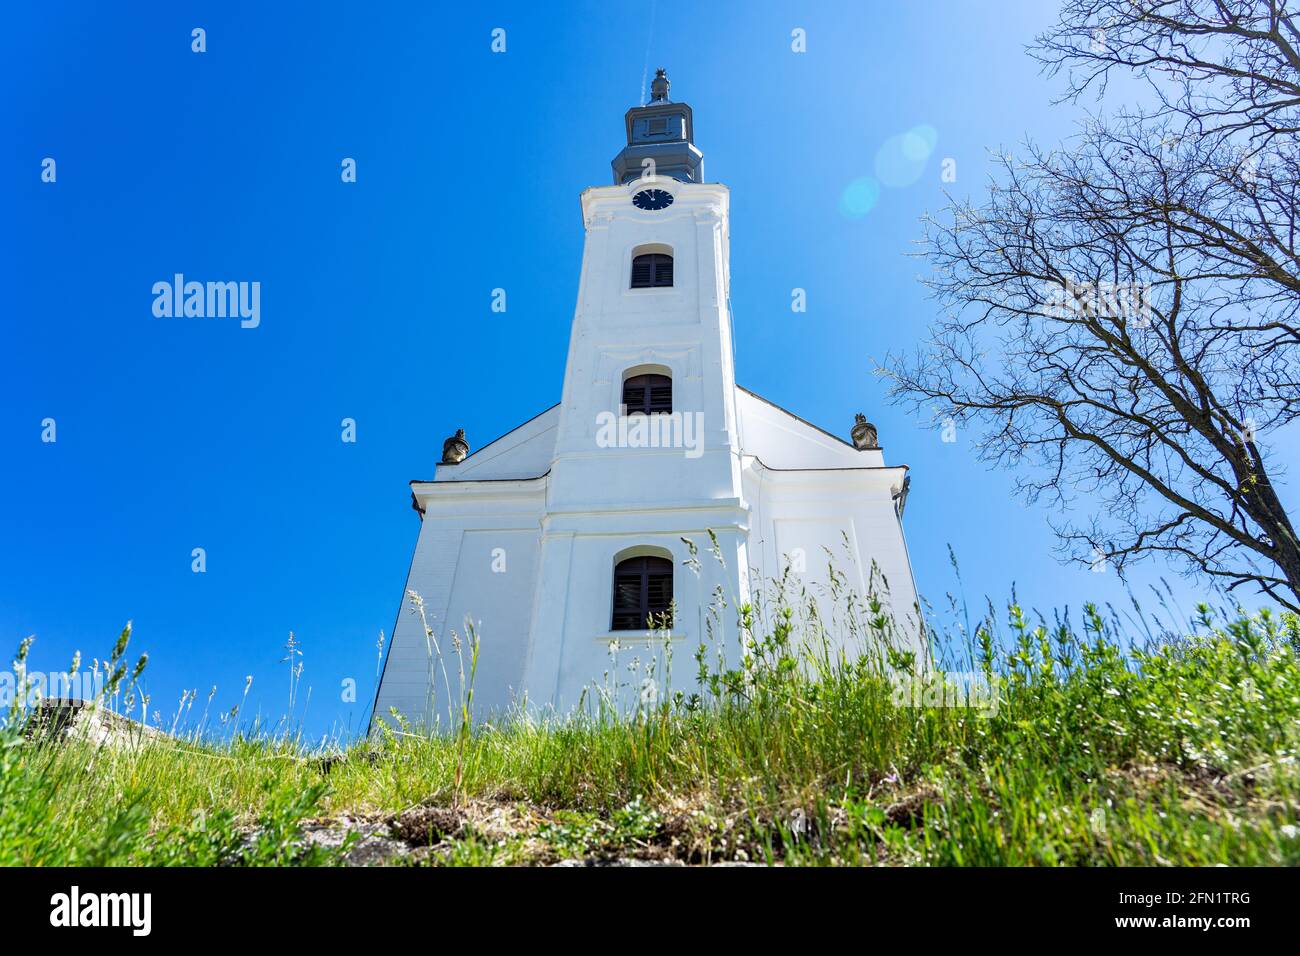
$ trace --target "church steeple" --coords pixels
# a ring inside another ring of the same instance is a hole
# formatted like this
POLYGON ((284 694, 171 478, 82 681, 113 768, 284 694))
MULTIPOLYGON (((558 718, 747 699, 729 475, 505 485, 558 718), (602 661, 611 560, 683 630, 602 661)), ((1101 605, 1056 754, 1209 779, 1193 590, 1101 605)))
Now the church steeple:
POLYGON ((628 109, 625 118, 627 145, 612 161, 614 184, 625 184, 642 177, 648 169, 646 160, 652 160, 654 174, 696 184, 702 181, 702 153, 693 143, 693 119, 690 105, 669 100, 670 83, 665 69, 659 68, 651 85, 651 101, 646 105, 628 109))

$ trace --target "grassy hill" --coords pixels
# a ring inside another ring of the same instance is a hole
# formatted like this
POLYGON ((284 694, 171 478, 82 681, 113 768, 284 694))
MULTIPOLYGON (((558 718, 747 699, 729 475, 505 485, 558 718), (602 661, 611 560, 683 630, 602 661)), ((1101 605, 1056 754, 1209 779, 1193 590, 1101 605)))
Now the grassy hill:
MULTIPOLYGON (((1294 615, 1216 616, 1205 608, 1182 636, 1165 635, 1136 650, 1117 632, 1121 624, 1089 607, 1078 630, 1067 621, 1030 623, 1017 605, 965 632, 932 635, 936 659, 925 663, 890 647, 889 624, 869 601, 860 608, 866 654, 850 658, 807 648, 827 631, 809 608, 780 603, 768 616, 740 607, 748 642, 746 659, 727 665, 699 649, 697 693, 662 699, 646 690, 643 663, 630 670, 614 647, 604 686, 630 685, 635 704, 620 709, 619 694, 596 693, 584 713, 562 721, 467 722, 475 642, 462 642, 469 680, 447 696, 447 723, 438 735, 389 728, 326 757, 290 735, 270 736, 231 720, 224 739, 208 730, 112 740, 30 738, 23 709, 13 706, 0 737, 0 865, 293 864, 364 862, 433 865, 526 864, 605 860, 710 863, 945 865, 1300 864, 1297 746, 1300 741, 1300 622, 1294 615)), ((143 664, 127 674, 125 632, 111 660, 109 700, 128 700, 143 664)))

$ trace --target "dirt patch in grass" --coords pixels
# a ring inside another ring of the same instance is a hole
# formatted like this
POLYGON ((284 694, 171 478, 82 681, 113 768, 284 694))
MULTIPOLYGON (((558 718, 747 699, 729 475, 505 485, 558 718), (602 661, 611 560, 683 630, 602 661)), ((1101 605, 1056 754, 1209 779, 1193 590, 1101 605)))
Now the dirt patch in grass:
POLYGON ((905 795, 900 799, 888 805, 885 810, 885 818, 890 824, 908 829, 914 829, 923 825, 928 807, 940 805, 943 799, 936 787, 924 786, 905 795))
POLYGON ((466 827, 468 815, 463 809, 422 805, 404 811, 392 817, 388 822, 389 829, 393 836, 413 846, 429 846, 460 835, 466 827))

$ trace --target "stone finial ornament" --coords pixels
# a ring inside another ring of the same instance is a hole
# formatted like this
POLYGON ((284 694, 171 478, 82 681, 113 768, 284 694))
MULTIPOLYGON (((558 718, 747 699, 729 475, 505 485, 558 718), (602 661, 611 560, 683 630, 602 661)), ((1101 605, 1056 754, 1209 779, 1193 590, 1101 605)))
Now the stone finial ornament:
POLYGON ((864 414, 858 412, 855 417, 855 424, 850 432, 854 446, 859 450, 879 450, 877 430, 873 423, 868 422, 864 414))
POLYGON ((667 101, 670 86, 670 82, 667 77, 666 69, 662 68, 658 68, 654 79, 651 85, 652 102, 667 101))
POLYGON ((442 464, 455 464, 464 460, 469 453, 469 446, 465 438, 464 429, 458 429, 454 436, 448 438, 443 444, 442 464))

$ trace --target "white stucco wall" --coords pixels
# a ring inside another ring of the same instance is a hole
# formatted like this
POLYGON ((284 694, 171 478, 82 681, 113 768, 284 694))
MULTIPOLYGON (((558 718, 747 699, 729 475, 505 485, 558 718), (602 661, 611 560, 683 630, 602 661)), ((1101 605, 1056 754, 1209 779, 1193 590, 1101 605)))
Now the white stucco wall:
POLYGON ((846 597, 832 598, 831 567, 854 592, 860 608, 870 596, 887 603, 895 620, 894 647, 921 652, 920 612, 905 541, 894 498, 901 486, 904 468, 874 468, 780 471, 766 468, 758 458, 747 458, 745 488, 751 515, 750 552, 755 573, 753 586, 770 606, 774 602, 775 582, 789 569, 787 596, 793 600, 798 591, 806 592, 816 604, 833 646, 852 652, 865 651, 862 626, 870 615, 860 613, 852 626, 846 618, 850 602, 846 597))
POLYGON ((437 719, 446 726, 448 698, 460 699, 459 657, 454 648, 453 631, 462 639, 462 649, 468 648, 465 618, 472 618, 481 645, 475 685, 475 713, 480 716, 509 709, 521 693, 535 590, 540 520, 544 510, 545 478, 525 481, 424 482, 412 486, 417 501, 425 511, 376 703, 375 717, 387 720, 393 707, 410 721, 430 725, 437 719), (425 616, 443 653, 441 663, 432 655, 419 618, 413 613, 406 592, 414 589, 424 601, 425 616))

